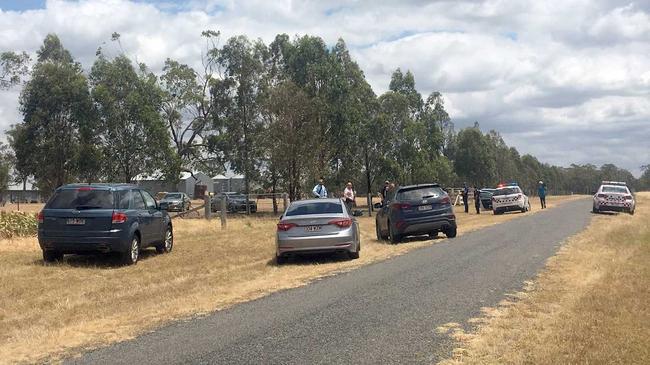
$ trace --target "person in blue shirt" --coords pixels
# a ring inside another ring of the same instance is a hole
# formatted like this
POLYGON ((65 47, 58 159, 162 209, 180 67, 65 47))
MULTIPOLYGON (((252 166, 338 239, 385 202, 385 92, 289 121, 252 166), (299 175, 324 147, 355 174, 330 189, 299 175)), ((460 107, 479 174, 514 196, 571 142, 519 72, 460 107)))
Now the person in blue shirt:
POLYGON ((546 208, 546 203, 545 199, 546 197, 546 187, 544 183, 540 180, 538 184, 538 195, 540 199, 541 207, 542 209, 546 208))
POLYGON ((318 184, 314 187, 312 191, 313 193, 315 198, 327 198, 328 196, 327 190, 325 186, 324 185, 324 179, 320 177, 318 184))

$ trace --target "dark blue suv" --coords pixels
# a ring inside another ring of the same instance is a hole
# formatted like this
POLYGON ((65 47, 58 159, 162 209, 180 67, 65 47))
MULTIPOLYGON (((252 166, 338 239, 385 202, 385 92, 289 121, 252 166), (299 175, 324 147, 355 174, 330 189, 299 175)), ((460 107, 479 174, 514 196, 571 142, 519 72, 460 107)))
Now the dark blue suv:
POLYGON ((171 252, 173 245, 173 232, 171 220, 167 212, 161 209, 150 193, 136 186, 127 184, 70 184, 58 188, 38 216, 38 238, 45 262, 60 261, 64 254, 78 254, 118 252, 122 263, 128 265, 135 264, 139 257, 140 250, 153 245, 159 253, 171 252))
POLYGON ((379 211, 376 217, 376 232, 378 241, 390 238, 392 243, 399 243, 403 237, 427 234, 435 237, 440 231, 450 238, 456 237, 457 229, 455 215, 448 194, 437 184, 421 184, 399 187, 389 199, 384 206, 379 206, 379 211))

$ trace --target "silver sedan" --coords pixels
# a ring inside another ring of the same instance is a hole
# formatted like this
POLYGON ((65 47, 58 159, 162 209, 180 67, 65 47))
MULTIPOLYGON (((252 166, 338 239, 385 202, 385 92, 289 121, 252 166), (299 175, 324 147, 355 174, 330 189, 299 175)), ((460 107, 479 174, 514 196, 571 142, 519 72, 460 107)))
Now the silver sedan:
POLYGON ((358 222, 340 199, 311 199, 292 202, 280 219, 277 225, 276 246, 276 257, 278 265, 284 263, 289 256, 304 253, 325 253, 346 252, 351 259, 358 259, 360 250, 360 236, 358 222))

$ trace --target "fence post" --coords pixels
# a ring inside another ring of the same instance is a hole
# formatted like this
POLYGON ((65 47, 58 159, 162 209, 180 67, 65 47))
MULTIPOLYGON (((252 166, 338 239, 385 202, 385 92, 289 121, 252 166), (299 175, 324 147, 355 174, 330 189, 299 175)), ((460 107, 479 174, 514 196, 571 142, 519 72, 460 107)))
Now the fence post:
POLYGON ((287 193, 283 193, 283 212, 286 211, 286 210, 288 206, 288 195, 287 193))
POLYGON ((224 195, 220 200, 221 212, 220 211, 221 224, 221 228, 224 229, 226 228, 227 222, 226 212, 227 210, 226 203, 226 199, 224 195))
POLYGON ((211 220, 211 204, 209 195, 205 195, 204 198, 205 219, 209 220, 210 218, 211 220))

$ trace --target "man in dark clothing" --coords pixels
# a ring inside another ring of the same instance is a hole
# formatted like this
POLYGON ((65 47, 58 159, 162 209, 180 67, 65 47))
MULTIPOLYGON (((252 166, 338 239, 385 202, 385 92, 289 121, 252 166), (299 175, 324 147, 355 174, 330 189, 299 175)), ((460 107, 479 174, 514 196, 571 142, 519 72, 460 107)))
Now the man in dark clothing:
POLYGON ((476 214, 480 214, 480 191, 475 185, 474 190, 474 194, 475 204, 476 214))
POLYGON ((546 196, 546 187, 543 181, 539 181, 538 188, 538 195, 540 199, 541 206, 542 210, 546 208, 546 204, 545 200, 546 196))
POLYGON ((388 199, 388 197, 390 190, 390 182, 387 180, 386 180, 383 187, 382 188, 380 193, 381 195, 382 202, 382 206, 385 206, 388 199))
POLYGON ((469 211, 469 204, 468 200, 469 196, 469 188, 468 188, 466 183, 464 183, 463 186, 463 191, 462 193, 465 211, 465 213, 468 213, 469 211))

